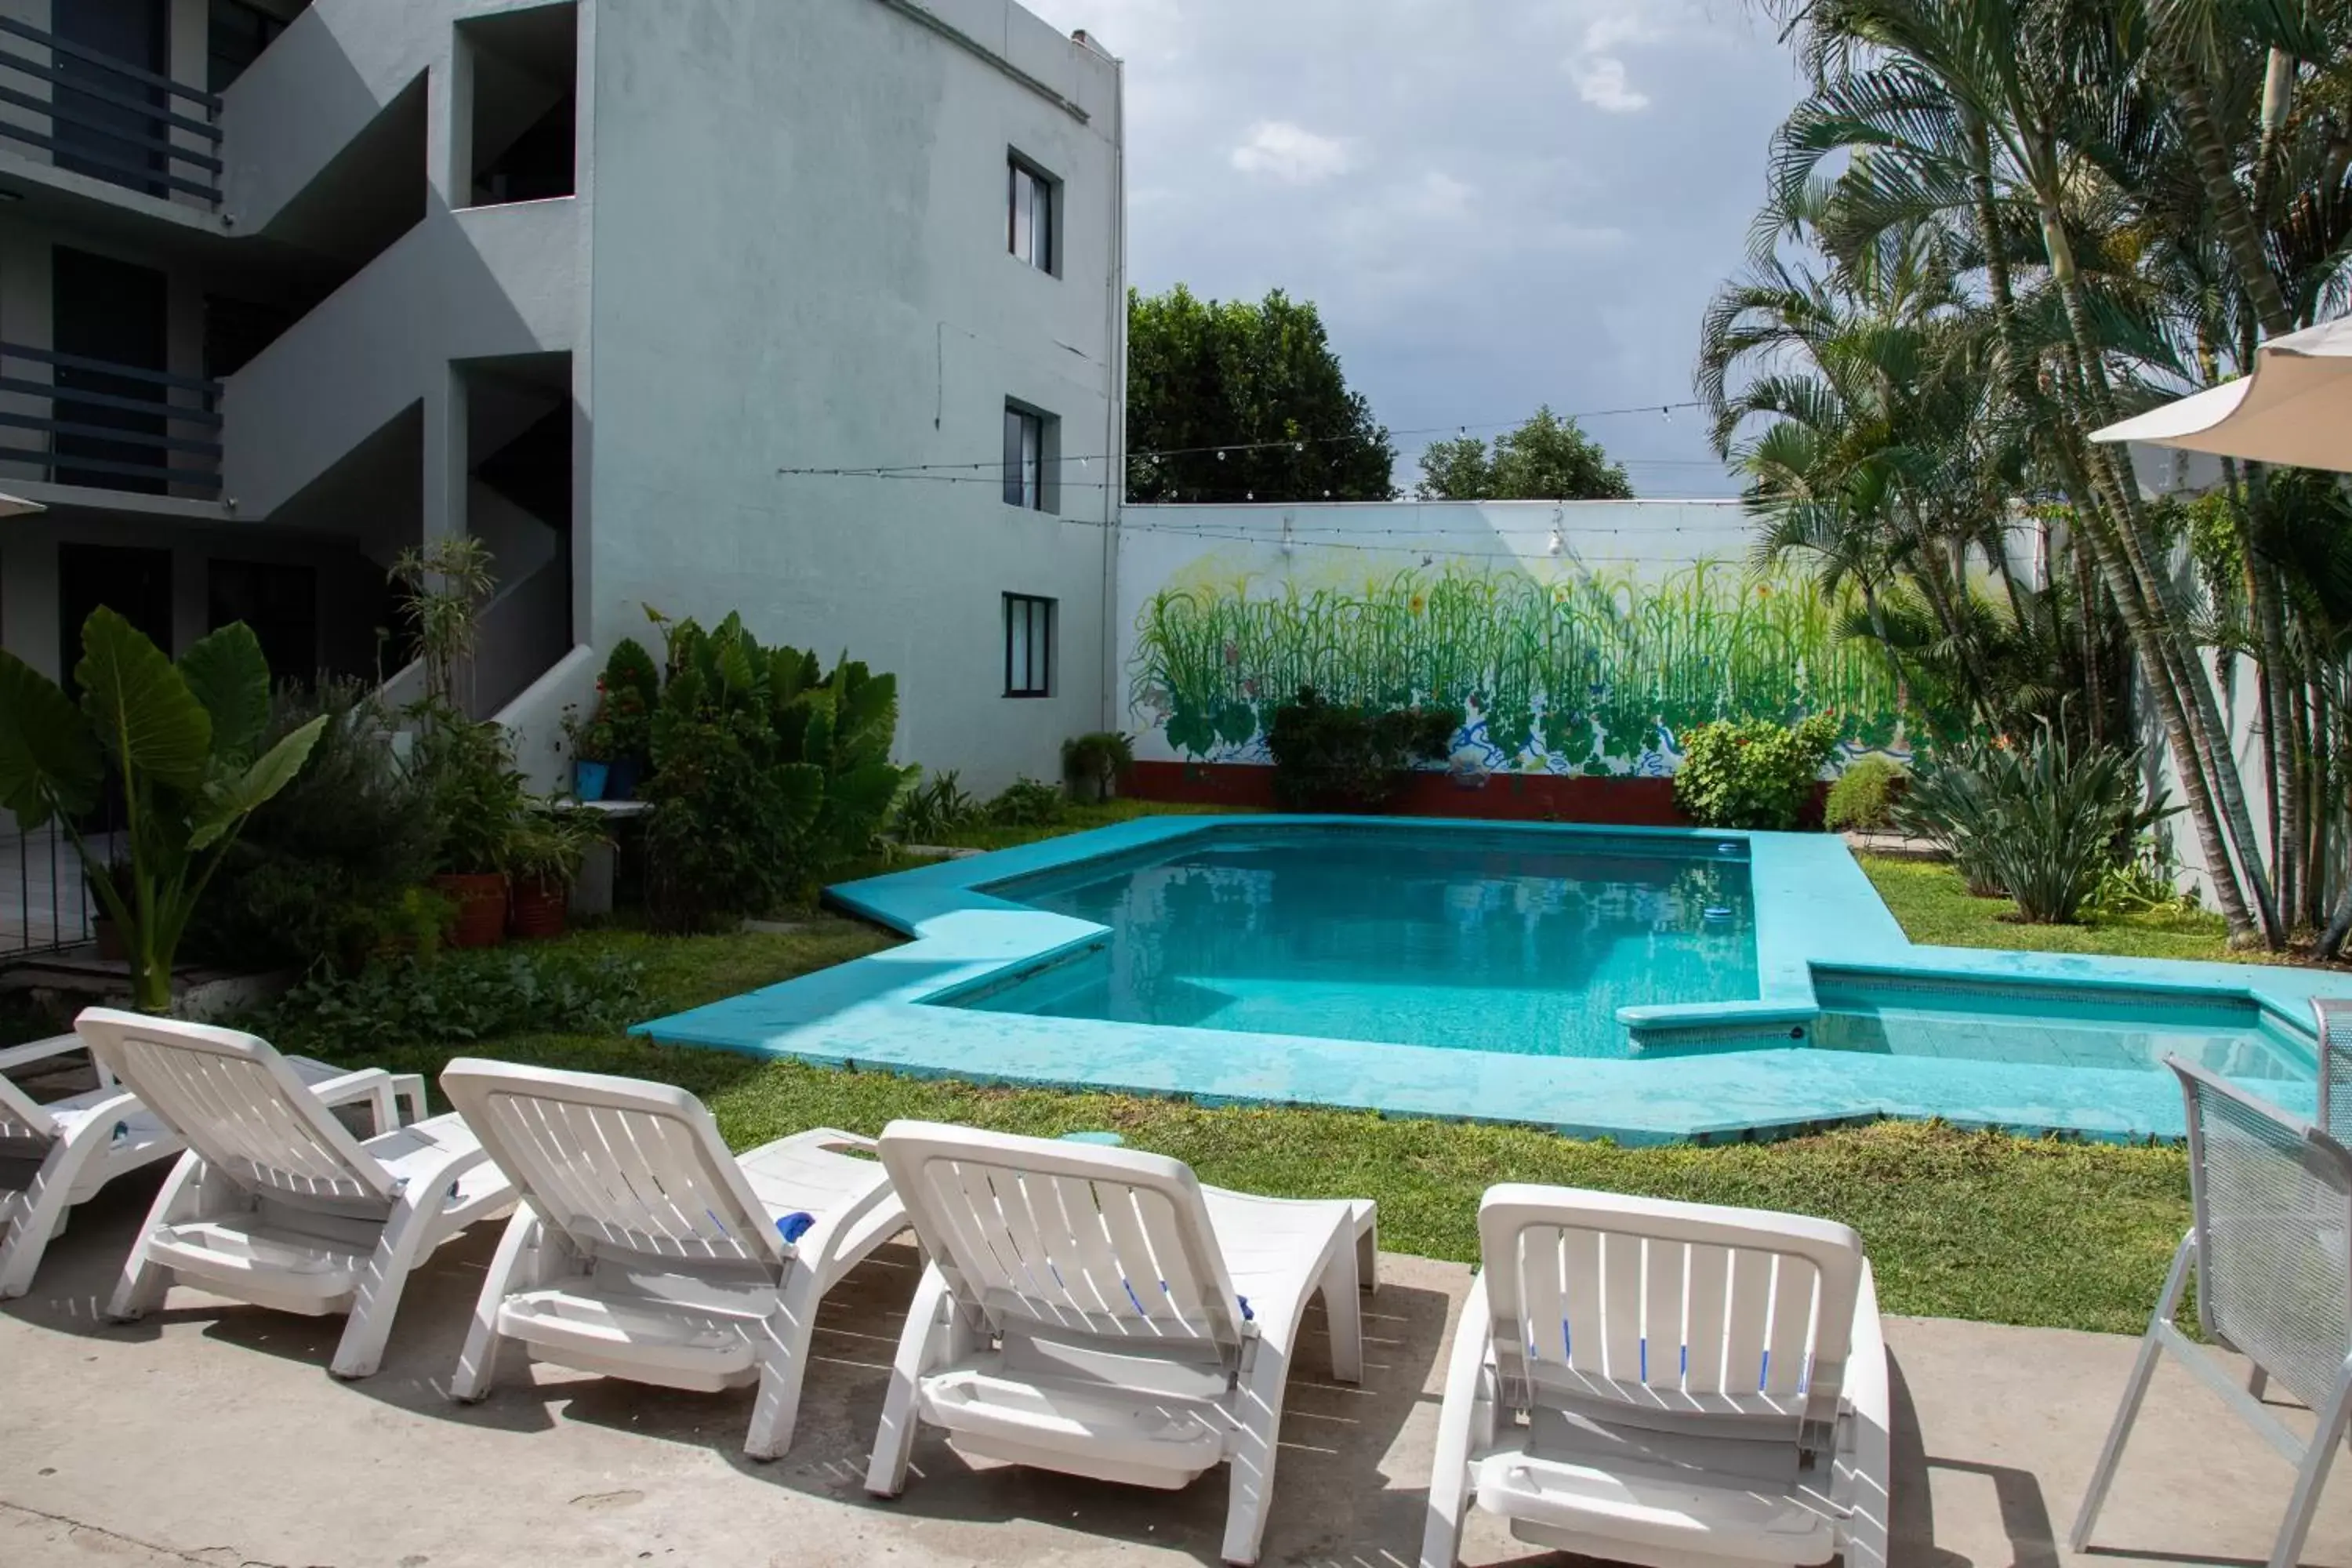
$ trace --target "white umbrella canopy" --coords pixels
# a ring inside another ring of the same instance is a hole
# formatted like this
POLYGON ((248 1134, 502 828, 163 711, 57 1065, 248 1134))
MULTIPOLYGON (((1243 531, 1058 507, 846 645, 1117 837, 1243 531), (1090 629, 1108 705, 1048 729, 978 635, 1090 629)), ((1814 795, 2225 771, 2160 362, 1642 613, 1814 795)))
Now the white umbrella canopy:
POLYGON ((2271 464, 2352 471, 2352 316, 2273 340, 2259 349, 2253 373, 2237 381, 2212 387, 2095 432, 2092 438, 2103 442, 2136 442, 2271 464))

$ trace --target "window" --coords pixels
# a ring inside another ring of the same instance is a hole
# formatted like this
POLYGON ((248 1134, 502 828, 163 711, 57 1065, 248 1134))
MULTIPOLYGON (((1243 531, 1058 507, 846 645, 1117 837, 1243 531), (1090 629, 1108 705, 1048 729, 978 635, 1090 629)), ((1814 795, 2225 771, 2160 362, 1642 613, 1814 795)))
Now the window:
POLYGON ((1038 413, 1008 403, 1004 416, 1003 477, 1003 501, 1008 505, 1038 510, 1048 510, 1045 477, 1045 452, 1047 419, 1038 413))
POLYGON ((1057 182, 1014 156, 1008 160, 1008 247, 1012 256, 1048 274, 1058 271, 1055 251, 1055 199, 1057 182))
POLYGON ((1050 694, 1055 601, 1050 598, 1006 593, 1003 596, 1005 636, 1005 696, 1010 697, 1045 697, 1050 694))
POLYGON ((207 564, 207 627, 215 630, 232 622, 243 622, 255 633, 272 679, 311 681, 318 674, 317 570, 307 564, 262 563, 215 559, 207 564))

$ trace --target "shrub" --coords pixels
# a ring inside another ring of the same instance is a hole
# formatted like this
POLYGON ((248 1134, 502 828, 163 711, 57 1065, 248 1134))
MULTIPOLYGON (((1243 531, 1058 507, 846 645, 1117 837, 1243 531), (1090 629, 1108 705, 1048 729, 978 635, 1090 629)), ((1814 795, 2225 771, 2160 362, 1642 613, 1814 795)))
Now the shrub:
POLYGON ((2137 837, 2170 812, 2159 800, 2144 799, 2138 752, 2110 747, 2078 747, 2046 725, 2027 746, 2015 748, 2005 741, 1964 742, 1940 752, 1921 769, 1896 814, 1898 823, 1944 846, 1974 892, 1998 889, 2015 900, 2021 919, 2032 923, 2073 923, 2109 873, 2126 862, 2137 837))
POLYGON ((1796 827, 1838 739, 1838 722, 1832 715, 1816 713, 1790 727, 1768 721, 1737 721, 1718 719, 1689 733, 1675 779, 1675 804, 1696 824, 1711 826, 1783 831, 1796 827))
POLYGON ((1072 737, 1064 742, 1061 752, 1065 779, 1075 798, 1096 803, 1115 795, 1117 785, 1133 767, 1134 760, 1131 737, 1117 731, 1100 731, 1072 737))
POLYGON ((454 707, 427 699, 408 711, 419 725, 411 764, 427 795, 438 833, 433 869, 454 874, 505 873, 511 844, 531 804, 523 777, 514 765, 509 733, 496 721, 473 721, 454 707))
POLYGON ((273 698, 267 739, 272 742, 319 716, 327 720, 304 767, 278 795, 256 811, 226 854, 188 933, 188 946, 200 958, 246 968, 354 966, 387 940, 430 943, 439 933, 434 911, 412 902, 415 889, 432 871, 443 832, 422 775, 402 765, 392 748, 392 719, 373 691, 360 681, 330 679, 313 689, 282 688, 273 698))
POLYGON ((913 775, 887 760, 897 716, 895 679, 845 658, 825 673, 813 654, 788 647, 763 648, 735 614, 708 633, 691 620, 665 622, 670 673, 650 727, 654 775, 643 793, 656 805, 646 826, 649 911, 663 930, 707 930, 811 898, 829 870, 868 855, 913 775))
POLYGON ((634 638, 623 638, 614 646, 599 684, 604 720, 610 725, 614 758, 643 762, 650 756, 653 715, 660 700, 661 682, 658 669, 650 653, 634 638))
POLYGON ((950 769, 911 787, 898 806, 895 825, 898 838, 904 844, 932 843, 979 824, 986 818, 986 807, 961 786, 959 771, 950 769))
POLYGON ((1310 687, 1301 689, 1294 700, 1276 709, 1266 735, 1275 767, 1275 791, 1283 806, 1294 810, 1375 811, 1392 798, 1403 772, 1416 763, 1440 760, 1448 753, 1458 721, 1454 714, 1436 710, 1333 704, 1310 687))
POLYGON ((986 808, 989 820, 1000 826, 1019 827, 1047 826, 1058 824, 1066 813, 1067 800, 1061 787, 1024 776, 992 798, 986 808))
POLYGON ((647 1007, 643 966, 638 961, 546 949, 457 950, 427 962, 409 957, 375 962, 352 976, 319 975, 305 981, 244 1022, 284 1049, 317 1049, 341 1056, 413 1044, 461 1043, 523 1032, 605 1033, 631 1024, 647 1007))
POLYGON ((1889 759, 1874 755, 1863 757, 1849 764, 1832 785, 1824 806, 1824 826, 1832 831, 1878 831, 1891 826, 1893 806, 1908 778, 1907 771, 1889 759))

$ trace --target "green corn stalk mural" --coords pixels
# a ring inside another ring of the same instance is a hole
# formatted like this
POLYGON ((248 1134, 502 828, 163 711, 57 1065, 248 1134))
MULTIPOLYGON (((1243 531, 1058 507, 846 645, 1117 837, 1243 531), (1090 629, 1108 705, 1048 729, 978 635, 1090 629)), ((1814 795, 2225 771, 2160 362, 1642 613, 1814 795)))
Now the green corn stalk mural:
POLYGON ((1307 685, 1339 701, 1448 706, 1465 714, 1456 753, 1475 752, 1487 768, 1596 774, 1669 772, 1685 730, 1717 718, 1789 720, 1819 710, 1837 713, 1853 749, 1907 751, 1901 689, 1881 650, 1839 633, 1855 605, 1803 574, 1702 559, 1654 580, 1561 563, 1551 577, 1440 562, 1337 588, 1232 574, 1219 581, 1199 567, 1147 601, 1139 616, 1129 669, 1130 712, 1138 722, 1161 729, 1171 748, 1192 758, 1258 759, 1274 709, 1307 685))

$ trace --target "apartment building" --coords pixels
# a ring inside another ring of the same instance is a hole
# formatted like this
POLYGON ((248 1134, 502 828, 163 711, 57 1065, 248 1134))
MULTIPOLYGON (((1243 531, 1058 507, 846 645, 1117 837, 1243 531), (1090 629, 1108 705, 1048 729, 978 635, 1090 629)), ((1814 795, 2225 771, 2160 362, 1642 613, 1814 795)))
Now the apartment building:
POLYGON ((650 636, 646 609, 710 620, 738 608, 764 637, 851 653, 901 677, 901 754, 988 785, 1052 769, 1060 739, 1103 723, 1125 325, 1119 67, 1089 39, 1062 36, 1005 0, 0 0, 0 488, 47 510, 0 522, 0 642, 45 671, 68 670, 80 620, 103 602, 177 648, 230 618, 253 624, 279 674, 323 668, 400 680, 405 653, 383 573, 401 548, 454 532, 482 539, 496 564, 470 701, 516 728, 527 768, 555 780, 554 723, 621 636, 650 636))

